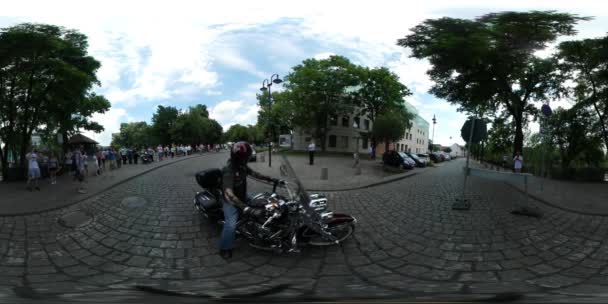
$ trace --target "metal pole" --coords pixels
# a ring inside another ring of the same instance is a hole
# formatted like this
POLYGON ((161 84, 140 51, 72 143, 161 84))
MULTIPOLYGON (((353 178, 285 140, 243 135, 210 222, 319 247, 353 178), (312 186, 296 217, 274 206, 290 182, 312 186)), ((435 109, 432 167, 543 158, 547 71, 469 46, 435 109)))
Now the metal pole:
POLYGON ((434 144, 435 146, 434 138, 434 132, 435 122, 433 122, 433 130, 432 139, 431 152, 435 151, 434 150, 434 144))
POLYGON ((475 123, 475 117, 473 117, 472 120, 470 134, 468 144, 469 148, 467 150, 467 156, 464 179, 462 197, 460 203, 453 204, 453 209, 468 209, 470 208, 470 204, 468 204, 465 198, 466 188, 467 178, 469 174, 469 165, 471 149, 471 145, 475 123))
POLYGON ((271 121, 271 112, 272 102, 271 89, 272 81, 270 81, 269 85, 268 83, 269 101, 269 111, 268 115, 269 119, 268 125, 269 129, 269 144, 268 157, 269 161, 268 163, 270 168, 271 166, 271 162, 272 144, 272 140, 271 121))

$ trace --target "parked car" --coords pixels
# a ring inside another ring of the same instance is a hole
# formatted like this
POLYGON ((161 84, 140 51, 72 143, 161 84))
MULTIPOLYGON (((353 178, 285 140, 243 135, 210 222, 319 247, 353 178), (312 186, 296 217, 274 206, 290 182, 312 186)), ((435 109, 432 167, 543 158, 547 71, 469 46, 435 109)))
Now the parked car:
POLYGON ((412 168, 415 168, 417 165, 415 161, 415 160, 410 157, 404 152, 398 152, 398 154, 402 157, 405 162, 410 163, 408 164, 412 166, 412 168))
POLYGON ((434 153, 430 153, 429 156, 432 161, 436 163, 442 162, 444 159, 440 156, 442 155, 436 152, 432 152, 434 153))
POLYGON ((427 165, 430 160, 429 156, 428 154, 420 153, 415 155, 417 156, 417 157, 422 160, 426 161, 427 163, 427 165))
POLYGON ((427 161, 418 157, 416 154, 407 152, 405 154, 411 158, 411 159, 415 161, 417 167, 426 167, 427 165, 427 161))
POLYGON ((383 161, 384 164, 389 166, 396 167, 400 167, 406 169, 413 169, 414 167, 411 162, 407 161, 397 152, 393 150, 384 153, 382 157, 383 161))
POLYGON ((449 153, 445 152, 440 152, 444 159, 448 161, 452 160, 451 159, 451 157, 449 153))

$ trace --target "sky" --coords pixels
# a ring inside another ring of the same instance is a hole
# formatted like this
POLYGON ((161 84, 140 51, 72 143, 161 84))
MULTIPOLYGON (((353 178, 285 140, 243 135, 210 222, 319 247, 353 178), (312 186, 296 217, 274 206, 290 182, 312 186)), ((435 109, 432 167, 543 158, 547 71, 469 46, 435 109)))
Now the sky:
MULTIPOLYGON (((103 133, 84 132, 104 145, 110 144, 112 133, 117 133, 122 122, 145 121, 149 122, 158 105, 173 106, 183 109, 196 104, 206 104, 212 117, 226 129, 233 124, 256 124, 258 108, 255 97, 263 81, 275 73, 282 77, 290 72, 291 68, 308 58, 325 58, 333 54, 344 55, 356 64, 372 67, 386 66, 398 75, 400 79, 414 94, 405 99, 417 108, 421 116, 429 122, 436 115, 435 142, 443 145, 464 144, 459 131, 466 117, 456 107, 427 93, 432 84, 426 73, 430 66, 427 61, 410 58, 410 51, 396 45, 397 39, 405 37, 412 27, 427 19, 444 17, 473 18, 492 12, 507 11, 554 10, 595 17, 577 26, 579 34, 559 40, 600 37, 608 32, 608 2, 579 0, 575 1, 516 0, 506 1, 382 1, 301 0, 297 1, 179 1, 97 0, 79 1, 69 0, 35 1, 28 0, 10 1, 0 0, 0 28, 24 22, 49 23, 80 31, 89 37, 89 53, 103 64, 97 74, 102 84, 94 88, 95 92, 105 95, 112 104, 110 111, 92 117, 106 128, 103 133)), ((569 101, 557 100, 550 105, 569 107, 569 101)), ((553 50, 549 48, 538 56, 548 56, 553 50)), ((532 130, 538 130, 537 124, 530 124, 532 130)), ((281 85, 275 85, 273 89, 281 89, 281 85)))

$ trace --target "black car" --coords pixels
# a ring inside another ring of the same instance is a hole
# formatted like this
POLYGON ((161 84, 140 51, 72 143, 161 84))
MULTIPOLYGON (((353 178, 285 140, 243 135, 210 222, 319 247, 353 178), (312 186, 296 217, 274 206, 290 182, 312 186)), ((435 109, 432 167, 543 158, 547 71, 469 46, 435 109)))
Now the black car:
POLYGON ((432 161, 436 163, 442 162, 443 160, 443 159, 439 153, 433 152, 434 153, 429 153, 429 156, 432 161))
POLYGON ((386 152, 383 155, 383 163, 389 166, 396 167, 400 167, 406 169, 413 169, 414 167, 413 162, 414 161, 410 162, 408 157, 408 159, 406 159, 401 155, 397 152, 393 150, 386 152))
POLYGON ((427 165, 427 161, 423 159, 418 157, 417 155, 413 153, 405 152, 405 154, 411 158, 415 162, 417 167, 426 167, 427 165))

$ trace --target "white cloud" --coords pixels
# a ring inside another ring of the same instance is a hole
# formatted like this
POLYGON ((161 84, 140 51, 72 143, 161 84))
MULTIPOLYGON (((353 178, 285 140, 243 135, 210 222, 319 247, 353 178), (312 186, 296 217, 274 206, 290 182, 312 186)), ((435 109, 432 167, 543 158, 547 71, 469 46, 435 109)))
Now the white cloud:
POLYGON ((314 59, 320 60, 327 59, 331 56, 336 55, 335 53, 331 52, 322 52, 324 53, 319 53, 313 56, 314 59))
POLYGON ((218 103, 209 110, 209 117, 218 121, 226 131, 231 126, 235 124, 243 124, 241 125, 255 124, 259 108, 258 104, 248 104, 241 100, 225 100, 218 103))
POLYGON ((97 141, 102 145, 110 145, 112 138, 112 133, 118 133, 120 130, 120 122, 134 121, 134 119, 127 114, 127 110, 123 108, 112 107, 110 110, 102 114, 100 113, 93 114, 92 120, 97 122, 103 125, 105 129, 102 133, 96 133, 89 131, 84 131, 83 134, 97 141))

